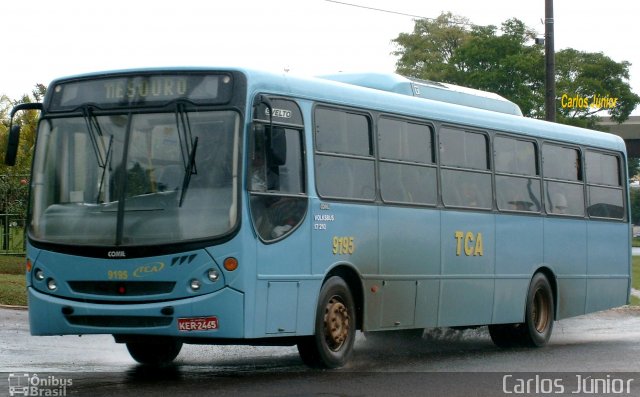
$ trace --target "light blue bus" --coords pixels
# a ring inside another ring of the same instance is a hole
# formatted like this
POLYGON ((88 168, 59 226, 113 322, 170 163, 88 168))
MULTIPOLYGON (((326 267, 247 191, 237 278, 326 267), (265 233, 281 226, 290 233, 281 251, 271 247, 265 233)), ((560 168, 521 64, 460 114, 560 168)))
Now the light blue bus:
MULTIPOLYGON (((524 118, 517 107, 497 95, 390 75, 340 75, 309 79, 244 69, 176 68, 105 72, 59 79, 51 83, 43 103, 17 105, 13 111, 38 108, 41 112, 33 165, 28 230, 27 279, 32 335, 111 334, 142 364, 172 362, 184 344, 296 345, 305 364, 332 369, 346 364, 353 350, 356 329, 365 332, 488 325, 491 337, 498 346, 543 346, 548 342, 555 320, 627 304, 630 288, 630 230, 625 145, 620 138, 608 134, 524 118)), ((7 162, 14 162, 20 128, 12 127, 7 162)))

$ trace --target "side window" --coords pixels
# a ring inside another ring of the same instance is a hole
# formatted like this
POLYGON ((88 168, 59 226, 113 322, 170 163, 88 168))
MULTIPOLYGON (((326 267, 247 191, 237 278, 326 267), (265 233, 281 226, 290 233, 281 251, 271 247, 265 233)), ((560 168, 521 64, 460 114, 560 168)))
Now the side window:
POLYGON ((467 131, 450 127, 442 127, 439 134, 440 144, 442 191, 443 202, 445 206, 492 209, 492 180, 489 166, 488 149, 488 136, 482 133, 467 131))
POLYGON ((437 180, 433 149, 433 129, 429 126, 412 122, 383 117, 378 120, 378 136, 380 156, 380 186, 382 198, 385 202, 391 202, 435 205, 437 201, 437 180))
POLYGON ((541 202, 540 198, 541 186, 537 163, 537 148, 534 142, 499 136, 494 139, 494 156, 496 176, 496 202, 499 210, 510 211, 540 212, 541 202))
POLYGON ((622 179, 620 169, 620 161, 619 156, 591 151, 587 151, 585 158, 586 177, 589 201, 589 204, 587 209, 589 216, 603 218, 624 219, 624 191, 621 183, 622 179))
MULTIPOLYGON (((254 124, 249 139, 250 145, 248 158, 247 185, 250 195, 250 206, 252 220, 257 233, 263 241, 268 242, 283 238, 298 227, 304 218, 307 210, 308 201, 306 194, 303 141, 302 129, 256 121, 254 116, 254 124)), ((291 107, 295 113, 300 111, 293 102, 281 100, 279 102, 291 107)))
POLYGON ((354 199, 371 201, 375 200, 375 172, 371 134, 371 123, 369 117, 355 112, 318 107, 315 111, 314 121, 316 177, 316 184, 318 193, 321 197, 354 199))
POLYGON ((552 214, 580 216, 584 216, 584 190, 582 180, 581 155, 579 150, 552 144, 544 144, 542 152, 543 162, 545 201, 547 212, 552 214))

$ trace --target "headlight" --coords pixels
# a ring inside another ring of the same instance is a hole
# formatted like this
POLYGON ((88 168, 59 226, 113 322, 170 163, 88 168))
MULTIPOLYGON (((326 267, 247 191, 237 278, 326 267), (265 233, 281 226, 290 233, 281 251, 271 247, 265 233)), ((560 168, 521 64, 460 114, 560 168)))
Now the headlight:
POLYGON ((36 280, 41 281, 45 279, 45 277, 44 272, 40 269, 36 269, 35 273, 34 273, 36 280))
POLYGON ((190 286, 193 291, 195 291, 199 290, 201 286, 201 282, 200 281, 196 279, 192 279, 190 282, 190 286))
POLYGON ((51 291, 55 291, 57 288, 57 284, 55 280, 51 278, 47 280, 47 288, 51 291))
POLYGON ((208 277, 210 281, 214 282, 218 281, 218 280, 220 276, 219 272, 215 269, 209 269, 207 273, 208 277))

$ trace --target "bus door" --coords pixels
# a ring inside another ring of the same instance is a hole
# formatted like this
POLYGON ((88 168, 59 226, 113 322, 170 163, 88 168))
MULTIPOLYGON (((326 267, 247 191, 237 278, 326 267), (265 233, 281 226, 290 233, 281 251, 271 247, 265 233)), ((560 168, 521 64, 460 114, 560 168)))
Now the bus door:
POLYGON ((301 317, 297 314, 303 309, 298 303, 306 290, 304 276, 311 274, 309 232, 307 216, 308 202, 304 161, 304 145, 301 113, 295 101, 273 98, 260 100, 255 108, 254 121, 249 140, 248 169, 248 181, 251 219, 256 237, 256 266, 258 282, 256 300, 256 334, 283 334, 296 332, 301 317))

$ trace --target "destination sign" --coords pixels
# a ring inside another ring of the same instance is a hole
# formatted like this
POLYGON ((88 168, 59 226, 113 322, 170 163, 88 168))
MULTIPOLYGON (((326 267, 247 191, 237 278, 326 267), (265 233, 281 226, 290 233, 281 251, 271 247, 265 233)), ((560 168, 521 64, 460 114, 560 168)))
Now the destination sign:
POLYGON ((228 102, 232 96, 233 82, 231 75, 225 74, 149 74, 147 75, 126 75, 61 82, 54 86, 53 93, 49 107, 50 111, 72 110, 81 106, 89 104, 104 108, 119 107, 136 107, 155 106, 175 100, 182 99, 196 103, 219 104, 228 102))

